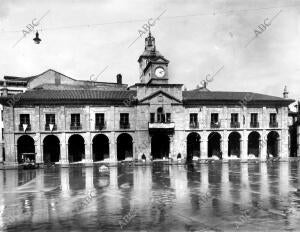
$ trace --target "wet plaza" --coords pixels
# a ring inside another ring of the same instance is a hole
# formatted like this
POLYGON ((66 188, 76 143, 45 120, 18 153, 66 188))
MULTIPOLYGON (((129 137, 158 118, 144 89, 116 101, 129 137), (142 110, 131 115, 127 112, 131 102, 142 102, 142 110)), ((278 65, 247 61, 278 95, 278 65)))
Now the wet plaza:
POLYGON ((116 167, 110 167, 108 173, 99 173, 99 167, 76 167, 64 168, 54 167, 32 170, 0 170, 0 231, 149 231, 300 231, 300 164, 296 161, 288 162, 264 163, 257 162, 247 163, 236 162, 186 165, 164 165, 160 163, 155 163, 150 166, 134 166, 120 165, 116 167))

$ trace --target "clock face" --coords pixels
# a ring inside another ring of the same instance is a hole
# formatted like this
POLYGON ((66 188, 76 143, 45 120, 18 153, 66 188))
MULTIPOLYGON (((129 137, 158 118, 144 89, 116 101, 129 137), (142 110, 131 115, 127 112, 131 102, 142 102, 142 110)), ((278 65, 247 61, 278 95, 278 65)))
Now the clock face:
POLYGON ((156 67, 155 74, 156 76, 160 78, 164 76, 165 75, 165 71, 162 67, 158 67, 157 69, 156 67))

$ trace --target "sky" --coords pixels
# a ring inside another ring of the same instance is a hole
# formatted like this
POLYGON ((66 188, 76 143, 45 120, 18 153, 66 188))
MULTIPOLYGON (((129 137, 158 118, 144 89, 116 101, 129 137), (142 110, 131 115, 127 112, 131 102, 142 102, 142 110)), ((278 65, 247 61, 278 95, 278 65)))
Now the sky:
POLYGON ((39 74, 49 69, 53 69, 75 79, 89 80, 91 76, 99 81, 116 82, 116 75, 121 72, 124 82, 130 85, 139 82, 139 67, 137 60, 144 50, 144 40, 147 33, 140 35, 144 24, 160 16, 151 27, 151 31, 156 40, 156 48, 169 62, 169 83, 183 83, 187 89, 193 89, 209 75, 215 77, 208 84, 208 89, 218 91, 248 91, 278 96, 282 96, 283 88, 287 86, 290 98, 300 100, 300 91, 298 77, 300 73, 300 43, 299 28, 300 0, 212 0, 208 1, 176 0, 59 0, 0 0, 0 79, 5 75, 25 77, 39 74), (33 40, 37 29, 42 40, 40 44, 35 44, 33 40), (31 32, 26 27, 33 22, 37 25, 31 32), (265 27, 259 26, 265 23, 265 27))

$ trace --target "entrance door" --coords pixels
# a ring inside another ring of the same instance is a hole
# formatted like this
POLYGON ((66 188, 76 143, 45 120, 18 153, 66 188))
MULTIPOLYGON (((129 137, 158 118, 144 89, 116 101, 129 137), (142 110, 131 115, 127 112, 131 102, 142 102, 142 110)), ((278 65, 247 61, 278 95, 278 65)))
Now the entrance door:
POLYGON ((164 157, 168 158, 169 156, 169 144, 170 146, 169 136, 166 134, 156 134, 152 136, 151 141, 151 154, 154 160, 155 159, 161 159, 164 157))

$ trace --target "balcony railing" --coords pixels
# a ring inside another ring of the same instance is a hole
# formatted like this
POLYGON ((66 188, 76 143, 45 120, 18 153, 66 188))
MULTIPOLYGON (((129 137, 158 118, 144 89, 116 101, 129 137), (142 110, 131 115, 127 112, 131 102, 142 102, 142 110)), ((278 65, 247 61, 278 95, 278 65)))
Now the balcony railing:
POLYGON ((24 129, 25 127, 27 132, 28 131, 31 131, 31 124, 19 124, 19 131, 24 131, 24 129), (24 125, 28 125, 27 126, 27 127, 26 126, 24 127, 22 126, 24 125))
MULTIPOLYGON (((50 131, 51 130, 50 125, 51 124, 45 124, 45 131, 50 131)), ((56 124, 52 124, 53 126, 52 130, 55 131, 53 130, 57 130, 57 125, 56 124)))
POLYGON ((258 128, 259 126, 259 122, 250 122, 250 127, 253 128, 258 128))
POLYGON ((128 122, 129 123, 121 122, 120 123, 120 129, 130 129, 130 123, 128 122))
POLYGON ((95 130, 102 130, 106 128, 106 122, 99 122, 101 123, 96 123, 95 126, 95 130))
POLYGON ((210 126, 212 127, 210 128, 220 128, 221 127, 221 123, 219 122, 211 122, 210 126))
POLYGON ((70 130, 81 130, 82 129, 82 125, 80 124, 71 124, 70 126, 70 130))
POLYGON ((277 121, 273 121, 271 122, 270 120, 269 127, 272 128, 277 128, 278 126, 278 122, 277 121))
POLYGON ((240 122, 231 122, 230 125, 231 128, 240 128, 240 122))
POLYGON ((190 128, 199 128, 199 124, 198 121, 192 121, 194 122, 190 122, 190 128))

